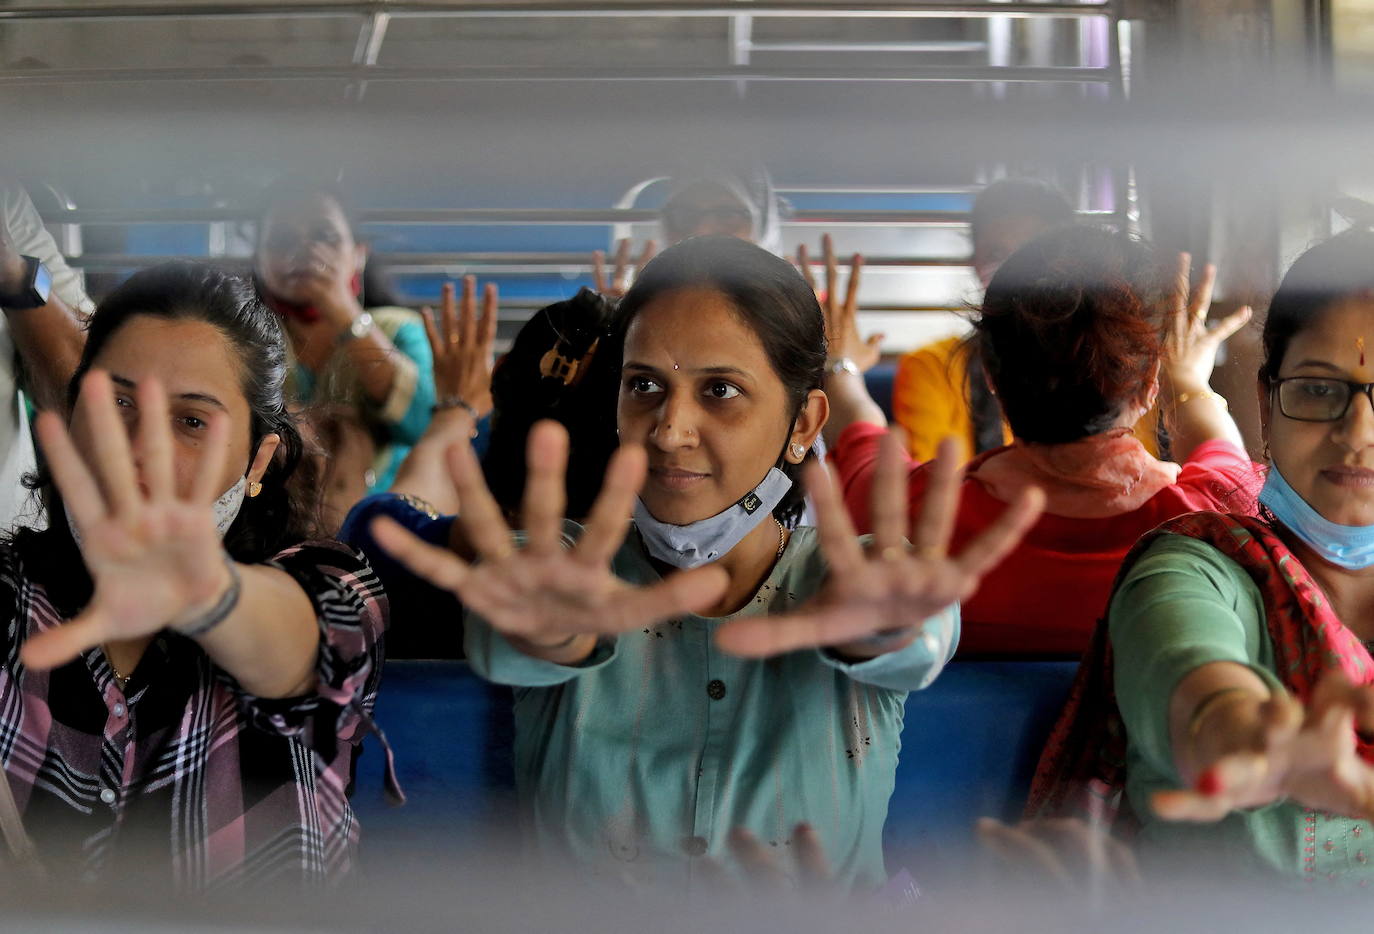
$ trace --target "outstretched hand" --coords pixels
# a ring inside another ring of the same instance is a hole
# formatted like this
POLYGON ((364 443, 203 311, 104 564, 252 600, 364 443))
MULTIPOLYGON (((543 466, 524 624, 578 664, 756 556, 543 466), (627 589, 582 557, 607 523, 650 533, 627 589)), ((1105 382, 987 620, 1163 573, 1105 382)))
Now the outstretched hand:
POLYGON ((832 358, 850 358, 861 372, 866 372, 879 362, 881 355, 881 345, 885 335, 874 334, 865 339, 860 336, 857 325, 857 314, 863 257, 857 252, 850 259, 847 287, 842 299, 838 290, 839 265, 830 234, 822 236, 822 249, 825 268, 825 290, 818 290, 806 244, 799 244, 796 263, 807 283, 817 295, 825 317, 828 355, 832 358))
POLYGON ((35 430, 71 520, 81 533, 83 558, 95 585, 92 600, 74 620, 30 637, 22 650, 23 663, 38 670, 57 666, 102 643, 147 635, 183 620, 192 620, 214 604, 232 582, 211 506, 219 495, 228 437, 227 417, 216 414, 205 429, 194 479, 185 495, 178 493, 174 476, 173 445, 166 392, 155 379, 142 380, 135 393, 139 456, 136 464, 125 425, 116 409, 111 380, 103 371, 91 371, 83 380, 77 406, 89 429, 88 450, 79 451, 61 418, 49 411, 39 414, 35 430))
POLYGON ((1358 753, 1356 729, 1374 733, 1374 685, 1355 686, 1339 672, 1333 672, 1320 679, 1307 708, 1287 694, 1277 694, 1260 704, 1257 733, 1248 740, 1249 749, 1222 756, 1201 771, 1193 789, 1156 792, 1151 799, 1151 808, 1164 820, 1214 823, 1236 809, 1260 807, 1287 797, 1305 806, 1366 820, 1374 820, 1374 767, 1358 753))
POLYGON ((496 630, 537 650, 560 649, 582 635, 619 633, 705 609, 719 600, 729 582, 724 571, 710 566, 673 574, 653 586, 635 587, 614 576, 610 563, 628 533, 634 501, 647 473, 645 450, 628 444, 615 453, 581 539, 569 548, 561 536, 566 502, 565 479, 569 443, 566 430, 556 422, 543 421, 531 429, 528 445, 528 476, 521 517, 526 534, 520 548, 484 481, 479 463, 469 444, 451 446, 447 458, 463 509, 458 519, 479 560, 469 563, 448 550, 425 543, 389 519, 377 519, 372 530, 383 547, 415 573, 451 593, 496 630))
POLYGON ((1165 307, 1166 321, 1163 374, 1174 388, 1184 391, 1196 391, 1208 386, 1221 346, 1251 319, 1251 310, 1249 305, 1241 308, 1211 326, 1207 323, 1216 277, 1216 267, 1210 263, 1205 266, 1196 288, 1190 289, 1191 255, 1180 252, 1165 307))
POLYGON ((762 657, 805 648, 833 646, 848 656, 869 657, 902 647, 919 636, 921 622, 974 593, 983 577, 1013 549, 1043 510, 1044 496, 1038 489, 1027 490, 957 556, 948 554, 963 483, 957 444, 947 438, 934 462, 921 513, 907 541, 909 511, 907 465, 899 438, 890 432, 884 439, 872 487, 873 542, 866 550, 860 543, 834 481, 819 463, 810 464, 806 477, 815 510, 821 546, 830 569, 825 584, 817 598, 797 612, 782 616, 748 617, 728 622, 717 631, 717 643, 723 650, 743 656, 762 657))
POLYGON ((594 289, 599 293, 610 299, 619 299, 623 297, 633 279, 639 272, 657 254, 657 242, 651 239, 645 243, 638 258, 631 260, 631 242, 629 238, 622 238, 617 244, 612 275, 608 283, 606 276, 604 251, 598 250, 593 252, 592 269, 594 289))
POLYGON ((440 315, 437 321, 432 308, 422 308, 425 329, 432 352, 436 399, 460 399, 472 407, 479 418, 492 410, 491 382, 494 365, 494 351, 498 319, 498 293, 495 283, 486 283, 480 317, 477 312, 476 278, 464 276, 461 303, 457 299, 453 283, 445 283, 442 288, 440 315))

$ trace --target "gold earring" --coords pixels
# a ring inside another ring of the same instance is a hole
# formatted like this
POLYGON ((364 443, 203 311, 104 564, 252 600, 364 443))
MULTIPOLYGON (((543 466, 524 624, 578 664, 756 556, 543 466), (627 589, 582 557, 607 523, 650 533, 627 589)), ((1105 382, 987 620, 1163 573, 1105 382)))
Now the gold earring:
POLYGON ((247 494, 248 498, 255 498, 262 492, 262 483, 258 481, 253 481, 249 483, 247 494))

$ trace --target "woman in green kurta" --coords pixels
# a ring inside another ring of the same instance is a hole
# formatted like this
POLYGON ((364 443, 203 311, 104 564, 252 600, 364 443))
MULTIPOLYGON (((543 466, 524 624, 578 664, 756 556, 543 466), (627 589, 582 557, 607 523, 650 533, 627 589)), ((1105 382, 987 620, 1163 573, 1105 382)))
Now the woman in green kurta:
POLYGON ((823 846, 839 884, 871 889, 884 881, 880 835, 893 785, 906 692, 928 685, 952 654, 958 631, 957 603, 1018 538, 1040 509, 1034 492, 1010 507, 1000 523, 958 556, 946 556, 959 472, 948 450, 909 544, 898 441, 892 440, 875 495, 876 534, 865 551, 811 448, 829 410, 820 386, 826 365, 824 323, 813 293, 788 263, 735 237, 701 237, 677 245, 649 263, 621 304, 615 353, 620 364, 617 418, 623 444, 609 466, 601 496, 582 525, 563 521, 566 432, 547 422, 531 431, 521 534, 513 540, 467 446, 451 451, 464 528, 480 563, 469 563, 379 522, 376 538, 419 574, 453 591, 470 611, 465 648, 474 668, 489 679, 516 686, 516 768, 531 834, 543 855, 589 869, 602 878, 680 889, 693 883, 705 856, 724 859, 732 829, 741 828, 780 853, 823 846), (819 528, 795 528, 804 501, 798 480, 806 462, 819 528))
POLYGON ((1366 739, 1374 729, 1374 666, 1367 646, 1374 640, 1374 325, 1374 232, 1344 234, 1310 250, 1293 265, 1269 307, 1259 388, 1269 463, 1259 517, 1198 513, 1169 522, 1142 541, 1127 560, 1097 642, 1085 660, 1069 706, 1042 760, 1029 808, 1041 816, 1124 790, 1124 805, 1146 866, 1163 872, 1204 863, 1210 872, 1358 887, 1374 886, 1374 750, 1366 739))

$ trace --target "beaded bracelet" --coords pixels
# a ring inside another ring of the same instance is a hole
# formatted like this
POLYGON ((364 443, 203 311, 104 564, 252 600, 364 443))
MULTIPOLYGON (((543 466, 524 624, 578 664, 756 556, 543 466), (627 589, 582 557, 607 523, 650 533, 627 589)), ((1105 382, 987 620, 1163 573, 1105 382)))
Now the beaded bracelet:
POLYGON ((460 408, 466 411, 475 421, 480 420, 480 416, 476 408, 460 396, 456 395, 438 397, 431 409, 432 414, 436 414, 440 411, 447 409, 460 408))

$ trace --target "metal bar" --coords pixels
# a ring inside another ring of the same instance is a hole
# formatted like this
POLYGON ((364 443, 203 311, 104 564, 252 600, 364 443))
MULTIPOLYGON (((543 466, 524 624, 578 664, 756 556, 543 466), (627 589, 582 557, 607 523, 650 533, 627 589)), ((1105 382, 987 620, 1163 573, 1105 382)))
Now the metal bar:
POLYGON ((841 3, 826 2, 802 5, 774 0, 757 0, 746 7, 695 3, 685 0, 653 2, 591 4, 553 1, 518 4, 444 2, 330 2, 286 5, 266 3, 223 3, 176 7, 152 5, 59 6, 35 4, 0 8, 0 21, 183 19, 200 18, 296 18, 353 16, 384 12, 398 18, 512 18, 547 17, 608 18, 672 17, 726 17, 745 12, 752 16, 799 18, 967 18, 1007 17, 1034 18, 1079 18, 1106 14, 1106 3, 964 2, 872 4, 857 8, 841 3))
POLYGON ((918 53, 962 53, 982 51, 987 48, 987 43, 977 40, 933 40, 929 41, 894 42, 827 42, 823 41, 803 42, 779 42, 753 43, 749 48, 755 52, 788 52, 811 53, 846 52, 868 53, 873 52, 918 53))
POLYGON ((717 82, 722 81, 795 82, 987 83, 1105 83, 1112 80, 1111 69, 1066 67, 1031 68, 943 67, 914 67, 899 69, 809 69, 748 67, 594 70, 588 69, 500 67, 434 68, 335 66, 301 67, 237 66, 225 68, 141 68, 0 70, 0 84, 39 86, 81 84, 193 82, 334 81, 475 83, 620 82, 717 82))
MULTIPOLYGON (((368 68, 376 66, 386 35, 390 20, 390 13, 374 12, 365 19, 359 34, 352 61, 353 65, 368 68)), ((365 97, 368 83, 366 79, 350 85, 345 94, 360 103, 365 97)))
MULTIPOLYGON (((416 273, 453 268, 475 273, 513 275, 546 275, 555 272, 591 274, 590 253, 408 253, 376 251, 373 258, 390 272, 416 273)), ((210 262, 227 267, 247 269, 251 264, 251 257, 94 253, 68 258, 72 266, 90 271, 114 271, 142 268, 175 261, 210 262)), ((865 267, 877 270, 936 269, 962 268, 969 262, 966 257, 938 258, 899 256, 865 256, 865 267)), ((818 267, 824 266, 823 260, 816 260, 811 264, 818 267)))
MULTIPOLYGON (((388 210, 361 211, 358 215, 361 224, 430 225, 458 226, 517 225, 542 226, 567 225, 604 225, 657 222, 659 213, 650 209, 529 209, 465 208, 460 209, 388 210)), ((89 225, 189 224, 223 221, 251 221, 257 219, 257 213, 242 209, 202 208, 198 209, 125 211, 109 210, 81 210, 49 212, 43 216, 46 223, 79 223, 89 225)), ((968 213, 959 211, 836 210, 805 210, 796 212, 784 225, 849 224, 904 226, 958 226, 967 223, 968 213)), ((1107 212, 1079 212, 1086 219, 1111 217, 1107 212)))

